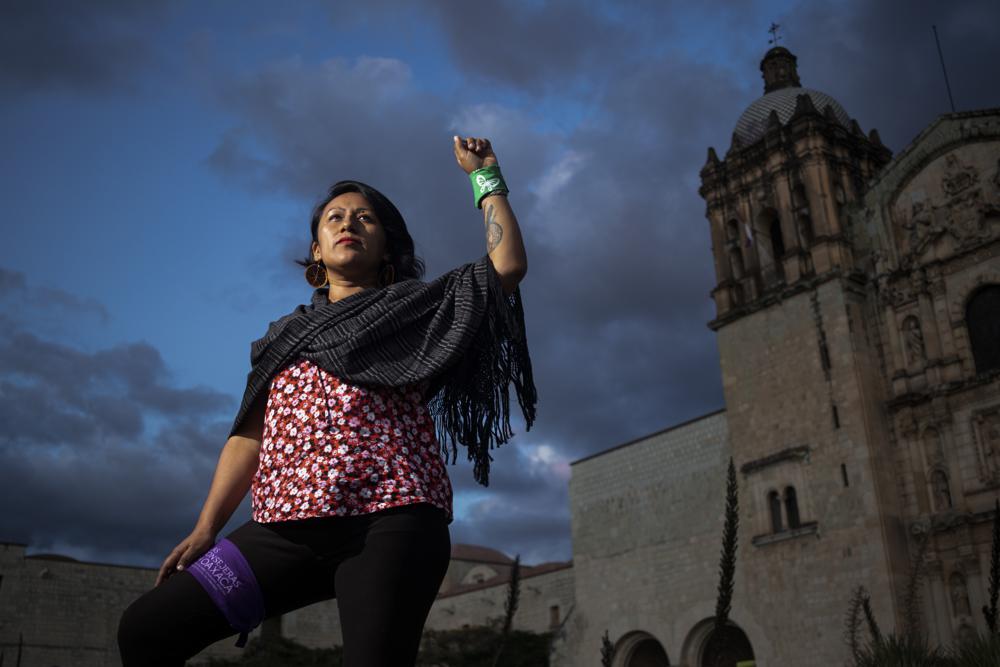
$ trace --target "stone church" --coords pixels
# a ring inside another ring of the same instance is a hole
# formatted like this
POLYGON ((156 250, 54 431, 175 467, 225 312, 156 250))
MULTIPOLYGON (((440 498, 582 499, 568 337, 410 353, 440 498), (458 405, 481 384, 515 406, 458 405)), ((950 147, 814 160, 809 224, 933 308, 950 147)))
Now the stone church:
POLYGON ((723 159, 711 147, 700 175, 718 285, 711 292, 717 315, 708 325, 717 335, 726 408, 574 463, 571 480, 575 617, 567 627, 568 665, 598 666, 603 632, 614 641, 616 667, 675 665, 708 667, 722 654, 722 665, 840 665, 849 657, 842 635, 851 592, 861 584, 870 592, 874 613, 884 629, 902 628, 904 595, 914 557, 923 550, 922 621, 930 642, 943 643, 986 626, 980 611, 987 598, 993 505, 1000 492, 1000 108, 940 116, 893 159, 874 129, 867 134, 832 96, 801 86, 793 53, 776 46, 761 61, 765 93, 741 114, 723 159), (714 614, 725 501, 725 473, 731 457, 737 470, 740 509, 736 576, 728 648, 722 650, 709 636, 714 614))
MULTIPOLYGON (((1000 492, 1000 108, 941 115, 895 157, 827 94, 801 86, 793 53, 776 46, 761 61, 765 93, 741 114, 723 159, 711 147, 700 175, 717 281, 712 294, 726 408, 573 462, 570 485, 573 561, 524 568, 515 628, 553 632, 552 666, 598 667, 605 632, 613 645, 615 667, 708 666, 844 665, 843 623, 853 589, 865 586, 882 629, 900 628, 912 561, 922 553, 921 622, 930 642, 943 644, 986 626, 980 611, 987 597, 992 507, 1000 492), (735 588, 725 646, 712 637, 729 459, 737 470, 740 510, 735 588)), ((120 611, 154 582, 156 570, 81 562, 56 555, 25 555, 25 544, 0 543, 0 663, 31 667, 119 665, 115 636, 120 611)), ((501 616, 512 559, 482 546, 455 545, 448 574, 426 626, 443 629, 483 623, 501 616)), ((281 634, 314 648, 339 643, 339 624, 334 600, 266 621, 254 634, 281 634)), ((238 655, 231 638, 207 649, 200 657, 238 655)))

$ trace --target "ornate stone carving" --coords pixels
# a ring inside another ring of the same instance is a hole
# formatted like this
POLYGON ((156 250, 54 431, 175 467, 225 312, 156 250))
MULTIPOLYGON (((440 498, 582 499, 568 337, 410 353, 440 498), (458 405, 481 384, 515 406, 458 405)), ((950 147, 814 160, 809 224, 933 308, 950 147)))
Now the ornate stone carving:
POLYGON ((966 579, 963 573, 956 571, 949 576, 949 593, 951 598, 953 611, 954 615, 958 617, 967 616, 971 615, 971 608, 967 586, 966 579))
POLYGON ((908 365, 914 365, 923 363, 926 359, 926 350, 919 320, 914 316, 909 316, 903 321, 902 332, 906 353, 906 358, 908 365))
POLYGON ((945 458, 942 436, 938 430, 934 428, 929 428, 924 434, 924 438, 925 454, 928 466, 939 466, 944 464, 945 458))
POLYGON ((978 175, 977 171, 974 167, 961 164, 956 153, 951 153, 945 159, 945 174, 941 182, 942 188, 947 195, 953 196, 970 187, 976 184, 978 180, 978 175))
POLYGON ((977 456, 980 468, 980 479, 986 483, 993 483, 1000 482, 1000 406, 995 406, 989 409, 975 412, 972 417, 973 430, 976 442, 977 456))
POLYGON ((983 216, 983 207, 984 203, 981 190, 976 189, 964 193, 950 200, 947 209, 947 222, 949 227, 960 241, 966 243, 978 241, 980 236, 983 216))
POLYGON ((926 237, 932 225, 932 220, 930 208, 925 200, 917 200, 912 203, 910 214, 908 218, 902 222, 902 228, 907 231, 907 237, 908 249, 914 252, 924 237, 926 237))
POLYGON ((941 468, 933 471, 931 477, 935 508, 939 512, 944 512, 952 508, 952 498, 947 475, 941 468))

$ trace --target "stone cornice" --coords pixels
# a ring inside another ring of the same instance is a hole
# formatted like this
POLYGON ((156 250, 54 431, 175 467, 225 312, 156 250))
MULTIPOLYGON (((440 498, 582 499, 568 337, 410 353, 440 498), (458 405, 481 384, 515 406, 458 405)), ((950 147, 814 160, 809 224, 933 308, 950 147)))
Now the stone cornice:
POLYGON ((809 461, 810 446, 801 444, 800 446, 790 447, 761 458, 747 462, 740 467, 740 471, 746 476, 750 474, 786 461, 809 461))

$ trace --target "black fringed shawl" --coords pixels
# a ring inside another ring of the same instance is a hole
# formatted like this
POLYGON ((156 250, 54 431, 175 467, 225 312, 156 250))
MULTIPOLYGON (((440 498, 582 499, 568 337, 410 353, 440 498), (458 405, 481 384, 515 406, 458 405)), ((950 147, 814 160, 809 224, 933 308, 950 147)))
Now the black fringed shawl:
POLYGON ((271 323, 264 337, 251 343, 251 365, 246 390, 229 436, 234 435, 256 399, 264 392, 265 399, 274 375, 292 361, 304 358, 343 380, 361 386, 403 386, 422 381, 443 453, 447 456, 449 443, 452 463, 457 460, 457 442, 465 446, 474 465, 475 480, 487 487, 492 448, 506 442, 513 435, 509 422, 509 385, 512 381, 528 430, 534 421, 537 396, 532 377, 519 287, 506 296, 491 260, 487 254, 477 261, 463 265, 430 282, 411 279, 382 288, 369 288, 329 303, 327 287, 315 289, 310 305, 298 305, 294 311, 271 323))

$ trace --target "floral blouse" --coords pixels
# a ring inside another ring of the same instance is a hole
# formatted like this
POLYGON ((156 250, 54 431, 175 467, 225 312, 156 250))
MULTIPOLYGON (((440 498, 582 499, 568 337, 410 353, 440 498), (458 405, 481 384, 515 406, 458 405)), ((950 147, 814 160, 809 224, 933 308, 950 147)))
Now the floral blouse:
POLYGON ((421 399, 421 386, 365 389, 342 381, 313 363, 301 358, 285 367, 272 380, 268 399, 258 468, 252 480, 252 519, 264 523, 327 516, 357 515, 413 503, 430 503, 446 511, 449 523, 453 520, 452 489, 429 411, 421 399))

